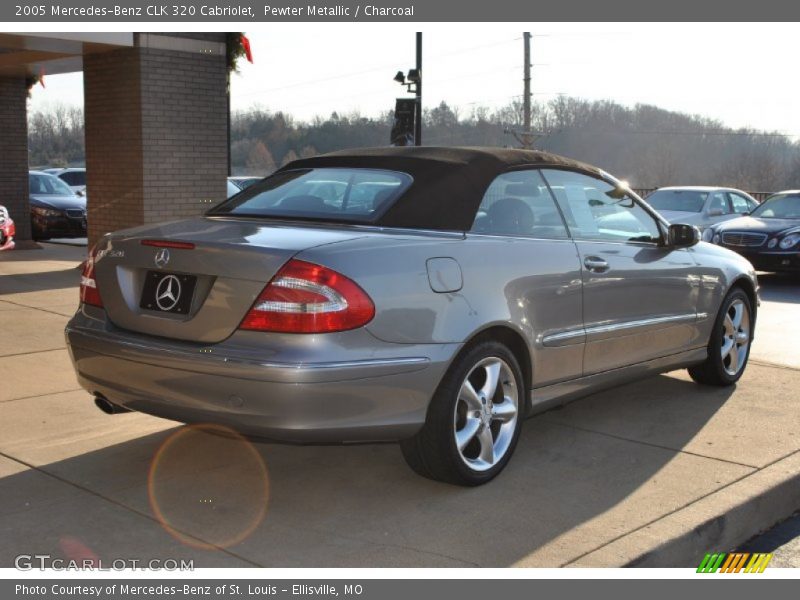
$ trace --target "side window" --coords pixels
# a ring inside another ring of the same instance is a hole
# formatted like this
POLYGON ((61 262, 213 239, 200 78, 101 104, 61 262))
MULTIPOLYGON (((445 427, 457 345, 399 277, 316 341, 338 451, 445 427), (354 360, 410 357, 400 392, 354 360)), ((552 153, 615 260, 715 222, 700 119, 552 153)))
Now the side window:
POLYGON ((748 199, 738 194, 730 192, 729 195, 733 209, 734 213, 742 214, 750 212, 754 207, 751 202, 748 201, 748 199))
POLYGON ((540 173, 535 170, 525 170, 505 173, 497 177, 489 186, 478 209, 471 231, 477 233, 557 239, 567 238, 568 234, 558 209, 540 173))
POLYGON ((67 185, 72 186, 81 186, 85 185, 85 173, 78 171, 69 171, 59 176, 67 185))
POLYGON ((709 205, 709 213, 716 212, 719 214, 730 214, 730 210, 728 202, 726 198, 726 194, 722 192, 716 192, 711 194, 711 197, 709 205))
POLYGON ((662 236, 656 221, 632 196, 603 180, 572 171, 549 169, 542 171, 561 207, 573 238, 578 239, 624 242, 632 241, 657 243, 662 236))
POLYGON ((34 194, 41 194, 46 193, 41 177, 38 177, 33 175, 29 175, 29 193, 34 194))

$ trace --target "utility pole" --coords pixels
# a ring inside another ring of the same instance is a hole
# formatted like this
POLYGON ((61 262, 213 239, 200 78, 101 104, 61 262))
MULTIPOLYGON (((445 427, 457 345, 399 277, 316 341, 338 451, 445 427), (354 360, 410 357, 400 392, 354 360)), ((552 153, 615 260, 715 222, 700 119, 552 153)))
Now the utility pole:
POLYGON ((524 54, 524 75, 523 79, 524 83, 523 104, 523 131, 519 131, 505 127, 505 133, 513 135, 520 147, 524 149, 533 149, 536 140, 544 134, 531 131, 531 65, 530 44, 532 36, 530 32, 523 32, 524 54))
POLYGON ((422 146, 422 32, 416 32, 416 67, 418 75, 418 80, 416 86, 417 117, 415 123, 415 146, 422 146))
POLYGON ((531 67, 530 44, 531 36, 530 32, 523 32, 524 48, 524 128, 525 132, 530 132, 531 128, 531 67))

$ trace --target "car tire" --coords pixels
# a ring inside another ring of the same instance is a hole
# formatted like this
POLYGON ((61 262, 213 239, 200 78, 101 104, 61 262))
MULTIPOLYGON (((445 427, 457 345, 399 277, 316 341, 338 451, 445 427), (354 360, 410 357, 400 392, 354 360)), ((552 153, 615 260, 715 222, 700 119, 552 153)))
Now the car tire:
POLYGON ((689 374, 695 382, 707 385, 728 386, 735 384, 741 377, 747 365, 754 329, 752 306, 748 296, 741 288, 734 288, 725 298, 715 321, 708 347, 708 357, 704 362, 688 369, 689 374))
POLYGON ((504 345, 496 341, 487 340, 478 343, 463 352, 451 366, 433 396, 424 426, 415 436, 400 443, 405 460, 415 472, 427 478, 463 486, 477 486, 490 481, 504 469, 514 451, 519 436, 527 398, 526 387, 518 361, 512 352, 504 345))

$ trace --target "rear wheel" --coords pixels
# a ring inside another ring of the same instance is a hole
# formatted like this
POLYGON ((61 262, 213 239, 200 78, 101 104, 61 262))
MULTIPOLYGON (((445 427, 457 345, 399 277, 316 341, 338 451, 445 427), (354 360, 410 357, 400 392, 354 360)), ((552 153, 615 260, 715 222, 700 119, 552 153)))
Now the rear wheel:
POLYGON ((494 341, 484 341, 471 348, 449 370, 432 399, 425 424, 417 435, 400 443, 403 453, 408 464, 419 474, 429 478, 459 485, 472 486, 483 484, 495 477, 505 467, 515 448, 521 428, 521 417, 525 404, 525 387, 519 364, 511 351, 504 345, 494 341))
POLYGON ((736 383, 743 374, 748 360, 753 333, 752 309, 749 297, 743 290, 737 288, 731 291, 725 299, 715 322, 708 348, 708 356, 705 362, 688 369, 690 375, 695 382, 709 385, 726 386, 736 383))

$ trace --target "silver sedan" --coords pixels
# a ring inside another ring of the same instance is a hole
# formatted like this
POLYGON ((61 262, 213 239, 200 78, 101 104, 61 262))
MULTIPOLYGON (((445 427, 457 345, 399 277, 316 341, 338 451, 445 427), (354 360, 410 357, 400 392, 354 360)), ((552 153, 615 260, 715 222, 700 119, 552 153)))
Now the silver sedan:
POLYGON ((702 232, 711 225, 748 214, 759 205, 755 199, 741 190, 725 188, 694 186, 696 187, 668 187, 660 188, 647 196, 647 202, 654 208, 670 223, 682 223, 697 226, 702 232))
POLYGON ((108 414, 136 410, 184 422, 214 422, 255 438, 284 442, 333 443, 399 441, 408 464, 423 476, 462 485, 480 485, 497 475, 509 461, 520 433, 523 418, 602 388, 682 367, 700 384, 732 385, 744 372, 754 331, 758 284, 751 264, 735 253, 700 241, 696 227, 670 224, 617 180, 596 168, 546 153, 519 150, 410 147, 341 152, 295 161, 201 216, 177 222, 149 225, 105 235, 93 250, 82 275, 80 308, 66 328, 67 339, 79 382, 108 414))

